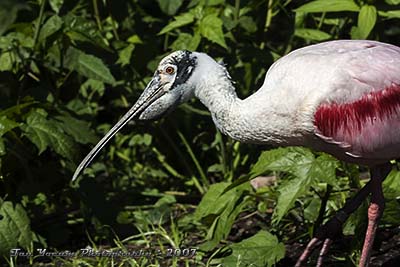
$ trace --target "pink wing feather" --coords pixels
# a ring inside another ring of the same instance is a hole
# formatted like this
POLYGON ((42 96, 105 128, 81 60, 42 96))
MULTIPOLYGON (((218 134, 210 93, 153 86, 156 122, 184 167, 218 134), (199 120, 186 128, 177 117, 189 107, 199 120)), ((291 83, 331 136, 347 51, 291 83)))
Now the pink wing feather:
POLYGON ((366 42, 364 48, 356 53, 352 53, 342 70, 350 79, 345 84, 346 88, 338 88, 337 92, 333 91, 330 100, 322 101, 314 113, 314 123, 317 135, 327 142, 334 143, 347 150, 347 154, 356 157, 379 151, 387 151, 388 147, 400 145, 400 49, 393 46, 366 42))

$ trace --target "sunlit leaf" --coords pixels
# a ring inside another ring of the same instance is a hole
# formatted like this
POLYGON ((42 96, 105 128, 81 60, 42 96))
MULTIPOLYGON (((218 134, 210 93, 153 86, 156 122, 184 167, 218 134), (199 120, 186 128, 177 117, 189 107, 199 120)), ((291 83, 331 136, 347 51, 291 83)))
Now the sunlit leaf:
POLYGON ((310 13, 317 12, 331 12, 352 11, 359 11, 360 7, 352 0, 337 0, 333 1, 321 0, 316 0, 305 4, 294 10, 296 12, 306 12, 310 13))
POLYGON ((172 30, 183 26, 192 23, 194 20, 194 15, 190 13, 184 13, 184 14, 174 17, 174 21, 171 22, 166 26, 158 33, 159 35, 164 34, 172 30))
POLYGON ((224 191, 230 184, 222 182, 217 184, 211 185, 209 189, 202 199, 196 210, 194 217, 198 220, 200 220, 210 227, 206 237, 206 242, 201 245, 202 250, 208 251, 214 248, 218 244, 220 240, 227 237, 237 216, 243 209, 247 202, 242 200, 242 195, 244 191, 249 191, 250 187, 249 183, 237 187, 224 193, 224 191))
POLYGON ((201 35, 208 39, 209 40, 218 44, 225 48, 227 48, 227 47, 222 29, 223 21, 219 18, 218 18, 216 14, 210 14, 203 18, 200 23, 199 27, 201 35))
POLYGON ((280 193, 274 215, 274 221, 279 222, 294 203, 297 198, 309 190, 311 184, 317 181, 322 181, 334 186, 336 184, 335 173, 339 165, 338 161, 331 156, 324 154, 316 158, 311 151, 305 148, 297 147, 289 147, 287 148, 280 148, 263 152, 260 156, 258 161, 251 170, 251 177, 256 177, 268 171, 281 171, 290 174, 277 189, 280 193))
POLYGON ((113 76, 108 68, 101 59, 93 55, 89 55, 78 49, 70 47, 67 52, 66 56, 66 60, 65 64, 68 69, 73 70, 86 77, 105 82, 110 84, 114 84, 115 80, 113 76))
POLYGON ((176 40, 172 43, 171 48, 174 50, 187 50, 192 51, 196 50, 201 41, 201 37, 199 34, 195 34, 193 37, 191 34, 185 33, 181 33, 176 40))
POLYGON ((258 231, 258 233, 251 237, 243 240, 241 242, 233 244, 228 247, 232 250, 232 254, 222 259, 222 266, 235 266, 239 267, 252 266, 263 266, 268 267, 273 266, 285 256, 285 247, 283 243, 279 242, 277 237, 268 232, 264 230, 258 231))
POLYGON ((55 11, 56 13, 60 13, 59 12, 64 2, 64 0, 49 0, 49 3, 50 5, 54 12, 55 11))
POLYGON ((295 36, 308 40, 319 41, 327 40, 331 38, 332 36, 329 34, 325 32, 319 30, 313 29, 304 28, 300 28, 295 30, 295 36))
POLYGON ((39 38, 39 42, 43 42, 47 39, 46 38, 50 36, 56 32, 61 29, 63 22, 61 18, 57 15, 53 15, 55 16, 51 16, 44 24, 41 28, 39 38))
POLYGON ((388 11, 378 11, 379 16, 385 17, 390 19, 391 18, 400 18, 400 10, 392 10, 388 11))
POLYGON ((362 6, 358 16, 358 26, 353 28, 351 34, 353 39, 366 39, 374 27, 376 22, 377 16, 377 12, 375 7, 370 5, 366 5, 362 6))
POLYGON ((170 15, 174 15, 183 3, 183 0, 157 0, 157 1, 159 4, 160 8, 165 14, 170 15))
POLYGON ((390 5, 399 5, 400 4, 400 0, 385 0, 386 3, 390 5))
POLYGON ((11 71, 13 66, 11 52, 5 52, 0 55, 0 71, 11 71))
POLYGON ((122 66, 128 65, 130 62, 132 53, 135 47, 133 44, 130 44, 118 52, 119 58, 117 62, 116 63, 121 65, 122 66))

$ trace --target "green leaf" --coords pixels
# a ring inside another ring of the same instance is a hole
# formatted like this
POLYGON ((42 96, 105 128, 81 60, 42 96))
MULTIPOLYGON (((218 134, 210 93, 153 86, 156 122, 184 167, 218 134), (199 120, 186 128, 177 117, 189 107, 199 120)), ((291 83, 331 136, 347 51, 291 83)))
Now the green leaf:
POLYGON ((400 18, 400 10, 393 10, 389 11, 378 11, 379 16, 385 17, 390 19, 393 18, 400 18))
POLYGON ((25 3, 21 1, 15 0, 1 0, 0 3, 0 36, 2 35, 8 30, 9 26, 13 24, 17 17, 17 15, 20 10, 24 10, 29 9, 29 6, 25 3))
POLYGON ((257 25, 252 17, 248 16, 242 16, 241 18, 240 16, 239 22, 240 26, 244 29, 249 33, 253 33, 257 31, 257 25))
POLYGON ((192 51, 196 50, 201 41, 201 37, 197 32, 193 37, 191 34, 185 33, 180 33, 177 39, 171 44, 171 48, 174 50, 187 50, 192 51))
POLYGON ((386 3, 390 5, 396 5, 400 4, 400 0, 385 0, 386 3))
POLYGON ((83 144, 91 143, 95 143, 99 140, 98 139, 94 133, 89 127, 89 123, 85 121, 79 120, 70 116, 69 116, 63 115, 65 116, 60 116, 54 117, 58 120, 62 122, 60 125, 64 132, 65 132, 72 136, 75 140, 76 141, 83 144))
POLYGON ((135 34, 131 36, 127 39, 128 44, 129 43, 134 44, 143 44, 143 42, 140 37, 136 34, 135 34))
POLYGON ((25 124, 21 126, 25 134, 31 142, 35 144, 38 149, 40 155, 47 147, 51 147, 55 152, 64 157, 72 161, 74 160, 74 156, 77 149, 75 144, 69 136, 65 135, 60 127, 58 122, 51 120, 46 119, 47 114, 44 110, 38 109, 32 111, 28 116, 25 124))
POLYGON ((0 137, 4 135, 5 133, 18 126, 20 125, 14 121, 10 120, 5 116, 1 116, 0 119, 0 137))
POLYGON ((202 199, 196 210, 194 217, 196 220, 200 220, 209 227, 209 229, 206 238, 207 241, 201 245, 201 249, 207 251, 212 250, 219 242, 221 240, 227 237, 237 216, 243 209, 247 203, 242 196, 245 191, 249 191, 251 189, 249 183, 244 184, 224 193, 225 189, 231 184, 229 183, 224 182, 211 185, 209 189, 202 199))
POLYGON ((100 96, 102 96, 103 95, 105 90, 105 86, 103 82, 97 80, 89 79, 83 83, 80 88, 81 94, 86 98, 90 98, 91 94, 92 96, 94 91, 95 92, 100 96))
POLYGON ((222 259, 222 265, 225 266, 245 267, 250 266, 263 266, 268 267, 273 266, 282 259, 285 255, 285 247, 283 243, 279 242, 277 237, 268 232, 264 230, 262 230, 250 238, 245 239, 238 243, 230 245, 229 247, 232 251, 232 254, 222 259))
POLYGON ((184 13, 184 14, 174 17, 174 21, 171 22, 161 30, 158 34, 161 35, 166 33, 172 30, 183 26, 192 23, 194 20, 194 15, 191 13, 184 13))
POLYGON ((273 217, 275 222, 279 222, 287 212, 293 205, 296 199, 304 193, 308 191, 312 183, 318 181, 322 181, 332 185, 336 185, 336 170, 339 166, 339 162, 331 156, 324 154, 316 158, 309 149, 298 147, 285 147, 263 152, 260 156, 257 162, 251 170, 251 177, 255 177, 263 174, 268 171, 279 171, 287 173, 291 175, 277 188, 280 193, 273 217))
POLYGON ((30 228, 30 221, 22 205, 18 204, 14 206, 12 202, 8 201, 4 201, 0 199, 0 215, 3 217, 0 220, 0 254, 8 257, 11 249, 20 246, 26 250, 28 250, 33 240, 33 234, 30 228))
POLYGON ((0 55, 0 71, 11 71, 13 67, 13 63, 12 56, 11 52, 5 52, 0 55))
POLYGON ((174 15, 183 3, 183 0, 157 0, 157 1, 159 4, 160 8, 165 14, 170 15, 174 15))
POLYGON ((39 42, 43 42, 50 36, 60 30, 63 24, 63 22, 61 18, 57 15, 53 15, 55 16, 52 16, 45 22, 40 31, 39 40, 39 42))
POLYGON ((53 11, 54 11, 58 14, 64 2, 64 0, 49 0, 49 3, 53 11))
POLYGON ((383 183, 383 192, 386 200, 385 205, 385 209, 382 220, 386 223, 390 223, 396 226, 400 220, 400 201, 399 203, 400 195, 400 172, 397 170, 392 170, 383 183))
POLYGON ((87 54, 80 50, 70 46, 66 54, 66 59, 65 63, 66 67, 70 70, 74 70, 80 74, 86 77, 105 82, 110 84, 114 84, 115 80, 110 71, 107 67, 103 62, 103 61, 95 56, 87 54))
POLYGON ((331 35, 325 32, 319 30, 306 28, 300 28, 295 30, 295 36, 308 40, 319 41, 321 41, 329 39, 332 37, 331 35))
POLYGON ((209 40, 218 44, 225 48, 227 48, 227 47, 222 29, 223 21, 219 18, 218 18, 216 14, 212 14, 205 16, 200 22, 199 28, 200 32, 200 34, 209 40))
POLYGON ((332 12, 353 11, 359 11, 360 7, 352 0, 337 0, 333 1, 321 0, 318 0, 305 4, 298 8, 293 11, 298 12, 306 12, 310 13, 317 12, 332 12))
POLYGON ((353 28, 351 32, 352 39, 366 39, 374 27, 376 22, 377 16, 377 11, 375 7, 370 5, 366 5, 362 6, 358 16, 358 26, 353 28))
POLYGON ((118 52, 119 58, 116 63, 121 65, 122 66, 128 65, 130 62, 132 53, 135 47, 133 44, 130 44, 118 52))

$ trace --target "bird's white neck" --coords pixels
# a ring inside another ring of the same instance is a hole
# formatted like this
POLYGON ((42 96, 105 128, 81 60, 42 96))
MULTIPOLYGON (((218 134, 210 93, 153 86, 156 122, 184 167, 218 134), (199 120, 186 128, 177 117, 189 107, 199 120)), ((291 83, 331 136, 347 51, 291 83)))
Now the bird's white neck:
POLYGON ((279 124, 282 120, 278 121, 273 119, 279 111, 275 105, 271 105, 268 101, 269 97, 263 97, 265 103, 260 103, 256 93, 246 99, 242 100, 238 98, 229 76, 225 67, 219 64, 206 54, 196 53, 198 64, 190 80, 195 89, 195 96, 210 110, 214 122, 221 132, 228 135, 234 139, 242 142, 255 143, 276 144, 283 145, 288 141, 285 136, 291 134, 279 124))

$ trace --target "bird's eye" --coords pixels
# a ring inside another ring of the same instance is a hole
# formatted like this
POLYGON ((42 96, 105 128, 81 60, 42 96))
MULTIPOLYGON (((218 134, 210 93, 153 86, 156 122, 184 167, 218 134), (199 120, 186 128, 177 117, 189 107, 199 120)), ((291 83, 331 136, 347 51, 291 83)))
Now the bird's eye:
POLYGON ((174 74, 175 73, 175 69, 171 66, 169 66, 165 68, 165 73, 169 74, 170 75, 174 74))

